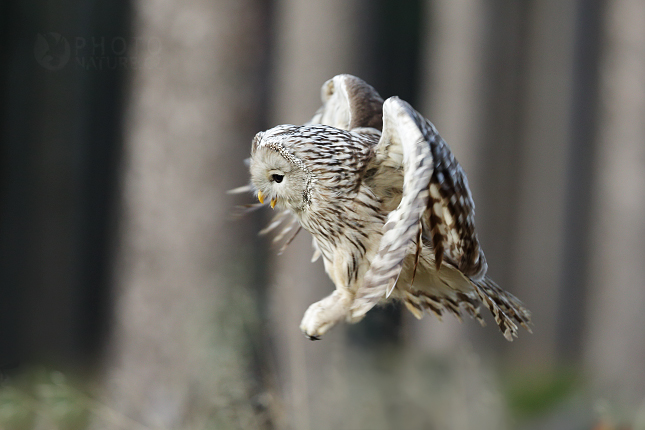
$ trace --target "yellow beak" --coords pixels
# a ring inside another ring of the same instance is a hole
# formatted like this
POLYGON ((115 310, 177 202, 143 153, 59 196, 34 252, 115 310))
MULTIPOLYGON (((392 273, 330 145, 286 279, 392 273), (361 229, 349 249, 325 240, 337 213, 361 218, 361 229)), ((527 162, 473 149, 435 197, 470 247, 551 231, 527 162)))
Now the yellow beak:
MULTIPOLYGON (((258 191, 257 196, 257 197, 261 204, 265 203, 264 202, 265 197, 261 191, 258 191)), ((273 198, 270 203, 271 208, 273 209, 275 206, 277 202, 277 198, 273 198)))

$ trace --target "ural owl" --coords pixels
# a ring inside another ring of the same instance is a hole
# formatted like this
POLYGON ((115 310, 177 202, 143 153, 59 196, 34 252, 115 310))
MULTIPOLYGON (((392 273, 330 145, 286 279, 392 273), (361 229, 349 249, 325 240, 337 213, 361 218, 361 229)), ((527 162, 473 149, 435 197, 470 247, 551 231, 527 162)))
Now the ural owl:
POLYGON ((395 96, 384 101, 370 85, 352 75, 339 75, 323 84, 322 92, 323 105, 306 125, 280 125, 256 135, 252 143, 250 163, 251 184, 236 191, 256 191, 259 201, 281 210, 265 232, 275 229, 289 214, 295 218, 278 237, 298 224, 312 234, 317 256, 322 254, 325 270, 337 288, 331 295, 311 305, 305 313, 299 328, 310 340, 318 339, 339 321, 358 322, 376 303, 393 299, 400 300, 415 317, 420 318, 427 309, 439 317, 447 310, 459 318, 463 310, 484 324, 479 312, 480 301, 490 310, 507 340, 517 335, 517 323, 529 330, 530 313, 517 298, 502 289, 486 276, 487 265, 475 231, 473 202, 465 174, 434 126, 404 101, 395 96))

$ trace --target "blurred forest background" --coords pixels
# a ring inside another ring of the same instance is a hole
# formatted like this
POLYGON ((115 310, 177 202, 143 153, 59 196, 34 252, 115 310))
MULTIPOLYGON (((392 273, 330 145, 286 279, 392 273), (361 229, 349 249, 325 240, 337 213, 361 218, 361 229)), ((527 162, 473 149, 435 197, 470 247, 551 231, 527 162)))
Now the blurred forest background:
POLYGON ((295 430, 466 429, 645 429, 645 3, 641 0, 372 0, 65 0, 6 0, 0 4, 0 164, 0 429, 291 429, 295 430), (253 196, 229 196, 224 192, 249 181, 244 165, 254 133, 277 124, 306 122, 320 105, 319 86, 337 73, 353 73, 373 85, 383 97, 399 94, 435 124, 467 171, 477 208, 477 223, 493 279, 523 300, 533 313, 534 329, 508 344, 492 323, 484 329, 470 319, 461 324, 449 316, 441 323, 430 315, 420 322, 396 305, 373 311, 359 325, 336 327, 319 342, 308 342, 297 329, 305 309, 333 289, 319 262, 310 265, 311 239, 303 233, 281 257, 257 234, 272 214, 268 211, 233 221, 233 206, 253 201, 253 196))

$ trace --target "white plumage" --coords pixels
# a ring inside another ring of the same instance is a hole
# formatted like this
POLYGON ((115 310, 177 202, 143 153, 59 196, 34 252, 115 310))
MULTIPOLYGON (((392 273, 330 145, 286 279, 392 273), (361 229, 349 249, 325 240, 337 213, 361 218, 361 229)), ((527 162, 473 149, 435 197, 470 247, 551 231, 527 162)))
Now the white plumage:
POLYGON ((301 227, 312 233, 316 255, 322 255, 326 271, 336 286, 333 294, 308 307, 301 324, 301 331, 311 339, 317 339, 339 321, 357 322, 377 303, 387 300, 400 300, 419 319, 427 309, 440 317, 446 310, 460 317, 462 310, 483 323, 479 310, 480 301, 490 310, 505 337, 510 340, 517 335, 517 323, 529 330, 530 314, 514 296, 500 288, 486 276, 487 264, 475 233, 474 205, 464 172, 433 125, 405 102, 394 96, 384 101, 370 85, 352 75, 339 75, 323 84, 322 92, 323 105, 309 123, 301 126, 281 125, 257 134, 253 141, 250 160, 251 186, 237 191, 252 189, 260 200, 278 208, 279 212, 263 234, 285 224, 277 240, 294 231, 286 246, 301 227))

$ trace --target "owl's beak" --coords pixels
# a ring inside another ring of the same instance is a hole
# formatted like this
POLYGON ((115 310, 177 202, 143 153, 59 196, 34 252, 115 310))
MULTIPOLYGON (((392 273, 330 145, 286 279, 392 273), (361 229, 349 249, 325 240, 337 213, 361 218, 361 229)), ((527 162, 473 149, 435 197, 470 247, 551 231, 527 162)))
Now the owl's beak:
MULTIPOLYGON (((261 191, 258 191, 257 196, 258 199, 263 205, 265 197, 261 191)), ((273 209, 275 206, 277 202, 277 198, 273 198, 270 203, 271 208, 273 209)))

